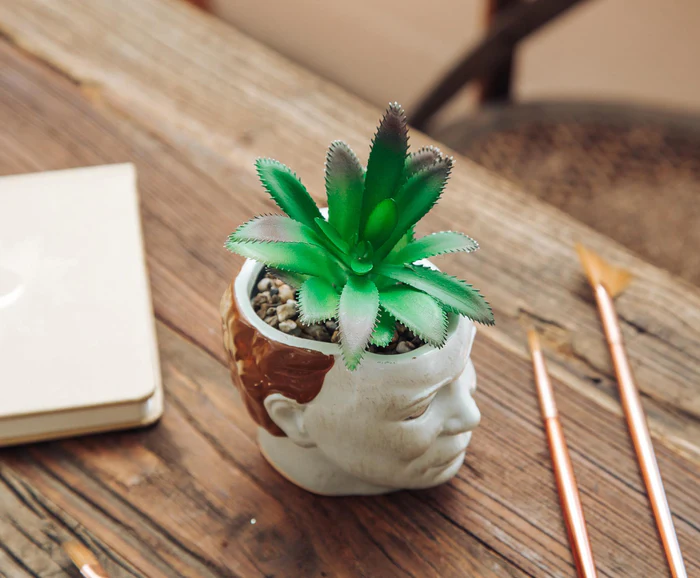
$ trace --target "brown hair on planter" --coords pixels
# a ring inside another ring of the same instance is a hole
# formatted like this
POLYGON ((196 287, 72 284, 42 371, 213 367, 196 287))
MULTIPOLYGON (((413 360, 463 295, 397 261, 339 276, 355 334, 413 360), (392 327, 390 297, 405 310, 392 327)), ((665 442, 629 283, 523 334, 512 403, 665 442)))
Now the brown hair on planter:
POLYGON ((258 331, 243 318, 235 302, 232 283, 225 292, 221 302, 221 309, 225 348, 227 353, 232 380, 238 388, 247 410, 255 422, 273 435, 284 437, 285 433, 272 421, 264 406, 265 397, 274 393, 279 393, 301 404, 307 403, 314 399, 321 390, 326 374, 334 364, 334 357, 312 350, 289 346, 269 339, 258 331))

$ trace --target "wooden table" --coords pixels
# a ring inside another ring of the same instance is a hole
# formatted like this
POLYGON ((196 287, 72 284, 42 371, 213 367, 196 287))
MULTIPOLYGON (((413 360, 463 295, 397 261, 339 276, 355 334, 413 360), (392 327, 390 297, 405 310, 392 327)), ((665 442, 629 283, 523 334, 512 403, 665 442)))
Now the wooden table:
MULTIPOLYGON (((166 414, 152 429, 21 447, 0 452, 0 572, 7 577, 76 575, 56 541, 69 534, 91 545, 113 576, 480 576, 573 576, 572 562, 556 495, 523 332, 533 324, 543 333, 601 577, 655 577, 668 575, 621 412, 596 310, 571 246, 579 240, 633 271, 637 281, 617 300, 631 357, 642 389, 659 460, 690 576, 700 576, 700 290, 638 260, 618 245, 461 158, 440 206, 425 221, 423 231, 454 228, 468 232, 483 243, 477 255, 441 260, 443 267, 470 280, 491 298, 498 325, 480 331, 473 351, 480 387, 477 400, 484 415, 461 472, 454 481, 437 489, 371 498, 321 499, 292 486, 273 472, 257 452, 253 425, 241 408, 225 368, 217 312, 219 296, 241 262, 221 249, 224 238, 238 223, 273 206, 257 185, 252 163, 257 155, 273 156, 292 166, 321 200, 323 155, 331 140, 342 137, 363 155, 380 112, 185 3, 161 0, 0 0, 0 172, 8 174, 128 161, 138 166, 144 225, 166 393, 166 414)), ((415 133, 413 147, 427 141, 415 133)))

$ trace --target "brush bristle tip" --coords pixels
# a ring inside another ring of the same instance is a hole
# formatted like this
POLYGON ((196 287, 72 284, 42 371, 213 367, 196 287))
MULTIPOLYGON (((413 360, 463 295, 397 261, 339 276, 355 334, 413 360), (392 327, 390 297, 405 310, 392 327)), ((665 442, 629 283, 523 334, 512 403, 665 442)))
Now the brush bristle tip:
POLYGON ((577 251, 585 273, 592 287, 601 285, 614 297, 623 291, 631 281, 632 277, 630 273, 623 269, 615 267, 606 262, 602 257, 578 243, 575 247, 577 251))

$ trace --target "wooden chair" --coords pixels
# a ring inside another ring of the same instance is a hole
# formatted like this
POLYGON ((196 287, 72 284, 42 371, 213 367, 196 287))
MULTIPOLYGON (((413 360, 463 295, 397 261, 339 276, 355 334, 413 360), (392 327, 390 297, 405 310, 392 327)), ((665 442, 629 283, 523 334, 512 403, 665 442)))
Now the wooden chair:
POLYGON ((629 105, 588 102, 558 102, 512 103, 511 93, 514 52, 519 41, 576 4, 581 0, 490 0, 490 24, 484 39, 440 81, 417 108, 412 120, 414 126, 424 129, 454 149, 627 246, 651 262, 700 285, 700 178, 700 117, 629 105), (481 105, 477 112, 442 129, 430 131, 429 121, 460 89, 470 82, 479 82, 481 105))

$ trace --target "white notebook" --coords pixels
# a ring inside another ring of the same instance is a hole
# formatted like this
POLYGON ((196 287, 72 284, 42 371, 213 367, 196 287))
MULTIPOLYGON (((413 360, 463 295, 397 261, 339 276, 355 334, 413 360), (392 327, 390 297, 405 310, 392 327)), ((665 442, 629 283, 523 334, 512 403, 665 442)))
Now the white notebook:
POLYGON ((148 280, 146 273, 134 166, 125 164, 0 178, 0 446, 143 425, 159 419, 163 407, 160 369, 148 280))

